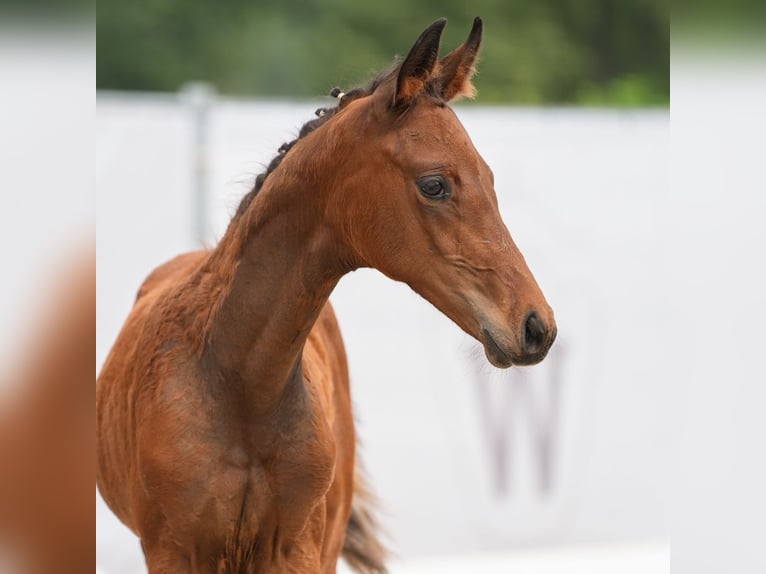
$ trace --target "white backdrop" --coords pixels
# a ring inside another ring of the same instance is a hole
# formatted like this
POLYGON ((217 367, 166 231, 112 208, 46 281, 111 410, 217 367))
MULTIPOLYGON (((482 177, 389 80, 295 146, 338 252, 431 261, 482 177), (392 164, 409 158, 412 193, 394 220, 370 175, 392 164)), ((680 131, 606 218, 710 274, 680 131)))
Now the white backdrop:
MULTIPOLYGON (((404 558, 498 550, 524 546, 666 539, 665 499, 670 458, 671 403, 664 371, 672 360, 672 348, 656 336, 674 328, 663 294, 664 244, 673 230, 663 224, 662 211, 668 195, 668 114, 657 110, 632 112, 459 107, 458 114, 496 176, 496 189, 505 221, 555 311, 560 335, 548 360, 538 367, 500 372, 490 369, 477 345, 423 300, 374 271, 358 271, 343 279, 332 297, 346 342, 364 458, 381 502, 381 515, 396 553, 404 558)), ((97 125, 98 253, 98 366, 102 363, 132 303, 139 284, 153 267, 178 253, 198 247, 194 237, 194 136, 190 110, 172 98, 125 98, 113 93, 99 97, 97 125)), ((210 113, 207 165, 210 194, 206 206, 209 244, 219 237, 239 200, 282 142, 293 138, 302 123, 311 118, 317 104, 219 100, 210 113)), ((134 572, 143 562, 135 541, 99 499, 97 503, 97 564, 109 573, 134 572)))

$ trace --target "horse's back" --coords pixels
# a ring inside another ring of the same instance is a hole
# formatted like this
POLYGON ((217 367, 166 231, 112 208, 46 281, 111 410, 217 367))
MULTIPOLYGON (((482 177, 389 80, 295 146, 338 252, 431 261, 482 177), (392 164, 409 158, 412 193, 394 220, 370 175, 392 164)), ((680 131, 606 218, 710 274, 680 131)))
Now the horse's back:
POLYGON ((208 253, 204 251, 195 251, 179 255, 154 269, 144 281, 138 291, 136 298, 137 301, 148 294, 160 291, 163 287, 167 287, 177 283, 197 268, 208 253))
POLYGON ((335 436, 336 448, 336 468, 335 479, 326 497, 327 507, 335 510, 336 523, 327 525, 327 543, 324 548, 323 558, 335 557, 342 550, 344 558, 354 571, 374 573, 386 573, 385 562, 387 552, 378 537, 376 522, 373 517, 375 502, 366 483, 366 477, 357 459, 355 444, 355 432, 350 398, 348 364, 340 330, 332 307, 329 301, 323 309, 308 338, 304 354, 304 369, 310 373, 306 384, 321 387, 326 395, 327 415, 335 436), (319 384, 310 380, 316 372, 320 372, 319 380, 329 376, 330 380, 319 384))
POLYGON ((321 312, 308 337, 303 354, 304 383, 309 388, 316 392, 321 401, 324 413, 335 434, 339 449, 345 452, 347 448, 353 449, 353 426, 351 418, 349 379, 346 354, 339 327, 331 304, 327 302, 321 312), (348 438, 352 439, 349 444, 345 444, 348 438))
POLYGON ((332 430, 335 443, 335 472, 333 481, 326 495, 327 520, 323 558, 323 562, 339 555, 346 537, 346 529, 351 510, 354 491, 355 435, 350 396, 348 369, 345 350, 340 331, 332 306, 329 301, 322 310, 307 340, 303 355, 304 380, 306 385, 320 400, 327 422, 332 430))

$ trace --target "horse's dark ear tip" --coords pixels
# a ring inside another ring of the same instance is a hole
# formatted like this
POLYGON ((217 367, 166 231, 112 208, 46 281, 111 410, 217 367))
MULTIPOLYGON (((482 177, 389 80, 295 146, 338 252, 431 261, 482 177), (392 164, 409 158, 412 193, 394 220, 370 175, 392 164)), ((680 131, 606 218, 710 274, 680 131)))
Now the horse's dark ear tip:
POLYGON ((447 24, 447 18, 443 17, 441 17, 432 23, 429 27, 430 28, 442 31, 446 26, 447 24))

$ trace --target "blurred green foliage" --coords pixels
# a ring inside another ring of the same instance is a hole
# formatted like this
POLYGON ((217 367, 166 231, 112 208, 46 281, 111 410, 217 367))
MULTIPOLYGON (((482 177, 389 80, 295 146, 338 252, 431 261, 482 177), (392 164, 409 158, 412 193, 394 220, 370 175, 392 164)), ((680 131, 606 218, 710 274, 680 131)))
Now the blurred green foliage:
POLYGON ((450 23, 442 39, 442 50, 445 54, 465 39, 475 15, 481 15, 485 23, 484 42, 476 83, 482 103, 509 102, 524 104, 573 104, 623 106, 668 105, 669 99, 669 8, 666 0, 443 0, 362 2, 353 0, 100 0, 97 13, 98 37, 97 86, 101 89, 174 91, 188 81, 208 81, 224 94, 303 97, 323 95, 335 85, 347 88, 364 82, 375 72, 389 65, 396 54, 404 56, 419 33, 433 20, 446 15, 450 23))

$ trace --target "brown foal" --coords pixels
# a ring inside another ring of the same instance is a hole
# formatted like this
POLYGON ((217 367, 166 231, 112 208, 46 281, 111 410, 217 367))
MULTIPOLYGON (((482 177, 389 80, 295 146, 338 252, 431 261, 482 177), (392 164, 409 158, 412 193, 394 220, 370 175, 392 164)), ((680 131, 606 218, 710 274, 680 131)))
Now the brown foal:
POLYGON ((322 110, 277 157, 244 200, 215 250, 182 255, 155 270, 147 279, 97 381, 98 448, 97 484, 107 504, 140 538, 150 572, 333 573, 341 553, 358 572, 384 572, 383 552, 375 533, 355 455, 355 439, 346 360, 342 339, 328 297, 341 277, 359 267, 374 267, 393 279, 406 283, 484 345, 489 362, 498 367, 533 364, 543 359, 557 334, 552 312, 499 215, 492 174, 447 102, 474 93, 471 81, 481 38, 481 20, 477 18, 466 42, 442 59, 437 58, 444 19, 431 24, 420 36, 403 62, 365 87, 340 95, 338 106, 322 110))

